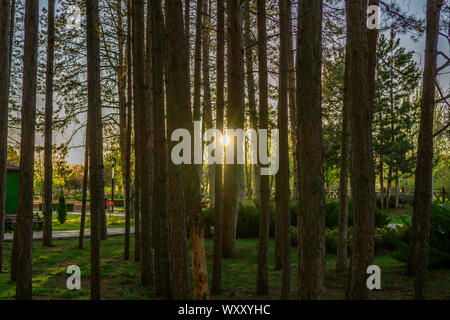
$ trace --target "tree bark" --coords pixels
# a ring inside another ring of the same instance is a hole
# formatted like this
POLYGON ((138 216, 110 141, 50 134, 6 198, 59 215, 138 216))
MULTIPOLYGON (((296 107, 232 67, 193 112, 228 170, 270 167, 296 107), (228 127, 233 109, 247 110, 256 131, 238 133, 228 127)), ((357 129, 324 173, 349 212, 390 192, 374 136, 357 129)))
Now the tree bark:
POLYGON ((415 178, 415 188, 412 225, 410 247, 410 270, 414 272, 415 276, 414 283, 414 296, 416 300, 421 300, 425 299, 426 278, 427 270, 427 258, 429 239, 430 220, 432 197, 433 146, 433 122, 435 102, 435 91, 437 79, 437 57, 440 13, 443 4, 443 0, 428 0, 427 5, 427 17, 425 63, 423 78, 423 86, 420 129, 418 144, 418 153, 415 178))
POLYGON ((350 59, 350 50, 347 38, 346 51, 344 85, 343 112, 342 137, 341 142, 340 184, 339 185, 339 216, 338 239, 337 257, 336 268, 336 272, 341 273, 346 271, 347 267, 347 250, 348 228, 348 185, 350 156, 350 144, 351 134, 350 119, 351 97, 350 59))
POLYGON ((285 300, 289 299, 290 287, 290 194, 289 177, 290 173, 289 166, 289 146, 288 137, 289 139, 288 124, 289 120, 288 115, 288 90, 289 68, 289 21, 291 17, 291 5, 290 0, 279 0, 280 10, 279 14, 280 20, 280 61, 278 115, 278 127, 280 131, 279 156, 280 161, 279 170, 276 176, 276 208, 279 219, 277 222, 279 225, 279 235, 281 247, 281 257, 283 274, 282 278, 281 299, 285 300))
POLYGON ((19 175, 19 193, 17 221, 17 231, 18 235, 17 240, 18 248, 17 271, 16 294, 16 299, 21 300, 32 300, 32 245, 33 193, 34 165, 35 135, 36 111, 37 73, 37 59, 39 20, 39 5, 37 0, 27 0, 25 4, 25 37, 24 54, 22 107, 21 114, 21 151, 19 175))
MULTIPOLYGON (((269 176, 265 175, 261 175, 260 180, 260 206, 261 210, 260 215, 259 238, 258 257, 257 280, 257 295, 263 295, 268 294, 268 253, 269 239, 270 217, 270 193, 269 176)), ((266 18, 266 0, 257 0, 257 14, 258 36, 258 50, 259 82, 259 129, 268 129, 269 124, 268 117, 268 82, 267 59, 267 41, 266 18)))
POLYGON ((298 133, 299 145, 298 156, 300 207, 299 231, 300 235, 299 250, 300 254, 299 269, 300 274, 299 283, 299 291, 300 299, 324 299, 326 266, 325 253, 325 218, 324 205, 325 199, 324 188, 322 127, 321 93, 322 39, 322 1, 312 0, 304 0, 299 5, 299 23, 297 65, 297 79, 298 133))
MULTIPOLYGON (((223 167, 221 163, 215 164, 215 192, 214 221, 214 242, 212 286, 212 294, 221 294, 222 264, 222 249, 223 193, 223 167)), ((216 97, 217 98, 216 105, 216 128, 222 132, 223 132, 224 115, 224 95, 225 73, 224 62, 225 40, 225 15, 224 0, 218 0, 217 5, 217 47, 216 66, 217 70, 216 87, 217 92, 216 97)))
POLYGON ((124 253, 124 260, 130 260, 130 237, 132 203, 131 198, 132 198, 131 191, 131 146, 132 118, 132 103, 133 95, 132 66, 132 25, 131 21, 132 17, 131 10, 131 0, 127 0, 127 24, 126 47, 126 65, 127 87, 127 107, 126 140, 125 163, 124 171, 125 179, 125 230, 124 253))
POLYGON ((85 154, 84 165, 82 198, 82 208, 80 225, 80 229, 78 247, 80 250, 83 249, 84 234, 85 228, 87 201, 88 177, 89 171, 89 150, 88 139, 89 133, 86 133, 85 146, 85 154))
POLYGON ((94 0, 86 0, 87 28, 88 81, 88 139, 89 145, 90 197, 90 223, 91 235, 90 239, 91 247, 91 300, 101 300, 100 256, 100 242, 102 218, 105 212, 103 162, 103 141, 100 90, 100 62, 99 57, 100 53, 99 46, 99 14, 98 1, 94 0))
MULTIPOLYGON (((243 13, 244 27, 245 60, 246 71, 247 93, 249 107, 250 119, 250 128, 256 130, 258 129, 258 118, 256 100, 256 92, 254 74, 254 48, 255 42, 252 36, 250 12, 250 2, 253 0, 245 0, 244 3, 243 13)), ((259 189, 260 173, 259 166, 256 164, 252 165, 253 173, 254 192, 252 195, 259 195, 259 189)))
MULTIPOLYGON (((182 4, 180 0, 166 0, 166 27, 167 85, 166 89, 168 136, 171 137, 172 132, 179 128, 192 129, 192 114, 190 106, 190 92, 188 58, 186 40, 186 35, 183 24, 182 4)), ((200 210, 200 183, 197 171, 191 164, 191 176, 185 175, 183 166, 177 166, 169 160, 169 188, 172 190, 170 200, 173 270, 174 278, 174 299, 186 299, 190 294, 188 283, 186 235, 186 218, 184 211, 188 214, 191 230, 193 224, 200 222, 192 220, 199 217, 200 210), (192 215, 192 207, 194 203, 198 203, 196 218, 192 215), (184 183, 192 182, 193 191, 188 192, 184 183)), ((205 261, 199 261, 200 255, 196 254, 202 242, 191 232, 191 243, 194 280, 195 298, 207 298, 207 276, 205 261), (197 277, 202 270, 202 278, 197 277)), ((174 145, 172 141, 169 146, 169 156, 174 145)))
POLYGON ((374 222, 375 200, 374 169, 372 142, 371 136, 372 132, 372 118, 373 108, 370 102, 370 81, 368 77, 371 73, 367 57, 369 56, 368 35, 366 24, 367 2, 363 0, 358 0, 351 3, 347 2, 347 17, 350 59, 351 91, 352 106, 351 110, 352 150, 352 159, 351 182, 352 189, 354 226, 353 247, 346 297, 348 299, 369 299, 369 292, 366 284, 367 274, 367 267, 373 264, 374 252, 374 222))
POLYGON ((6 165, 7 158, 8 120, 8 108, 10 73, 10 59, 9 59, 11 47, 10 46, 11 31, 10 26, 10 14, 11 16, 10 0, 0 1, 0 273, 2 272, 3 260, 3 247, 5 224, 6 189, 7 170, 6 165))
POLYGON ((54 61, 55 33, 54 17, 55 11, 55 0, 48 0, 48 27, 47 34, 48 39, 47 50, 47 61, 46 84, 45 115, 45 139, 44 162, 45 171, 44 176, 44 187, 43 210, 44 219, 43 230, 43 245, 47 247, 52 247, 52 214, 53 210, 52 205, 52 174, 53 170, 52 159, 52 135, 53 101, 53 85, 54 69, 53 71, 54 61))
MULTIPOLYGON (((209 58, 211 42, 210 41, 210 33, 211 23, 210 14, 211 10, 209 8, 208 0, 204 0, 203 5, 203 13, 205 16, 203 20, 203 31, 202 62, 203 84, 203 132, 213 128, 212 111, 211 91, 210 76, 210 67, 209 58)), ((214 175, 215 165, 207 165, 207 176, 206 180, 207 189, 205 193, 205 196, 209 195, 210 203, 210 208, 214 208, 214 193, 215 173, 214 175)))
MULTIPOLYGON (((243 39, 241 17, 241 2, 237 0, 227 1, 227 24, 229 44, 228 47, 228 90, 227 129, 242 129, 244 120, 244 91, 243 48, 243 39)), ((222 252, 223 258, 231 258, 234 247, 235 233, 238 205, 239 179, 239 166, 237 163, 237 147, 233 140, 228 147, 234 148, 234 164, 226 164, 224 174, 224 196, 223 219, 222 252)))
POLYGON ((164 63, 164 26, 161 2, 160 0, 152 0, 152 52, 153 77, 152 86, 153 108, 153 121, 158 124, 154 129, 154 146, 155 154, 154 161, 153 212, 156 216, 154 220, 157 225, 157 232, 154 236, 158 239, 158 247, 155 246, 155 255, 157 275, 158 279, 155 283, 155 291, 158 296, 162 296, 166 299, 171 299, 173 295, 173 289, 171 268, 170 251, 169 217, 168 206, 168 169, 167 148, 165 120, 164 95, 164 71, 163 67, 164 63))
POLYGON ((153 274, 153 260, 151 239, 152 189, 152 131, 150 119, 151 105, 147 98, 145 75, 142 75, 142 70, 145 70, 145 44, 144 35, 145 31, 144 22, 144 0, 136 0, 133 7, 134 13, 134 20, 135 28, 133 34, 134 79, 136 84, 136 92, 135 96, 138 127, 137 136, 139 147, 138 153, 139 161, 139 182, 141 225, 141 285, 153 285, 154 281, 153 274))

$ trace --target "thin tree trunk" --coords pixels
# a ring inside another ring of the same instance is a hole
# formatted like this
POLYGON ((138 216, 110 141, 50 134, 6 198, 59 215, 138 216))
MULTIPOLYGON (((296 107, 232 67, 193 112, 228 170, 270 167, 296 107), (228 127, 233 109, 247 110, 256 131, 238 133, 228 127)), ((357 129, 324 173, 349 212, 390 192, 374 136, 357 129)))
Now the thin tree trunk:
POLYGON ((153 108, 153 121, 158 124, 154 129, 154 144, 155 154, 154 161, 153 214, 157 215, 154 220, 158 227, 154 236, 159 246, 155 247, 156 273, 158 279, 155 284, 156 294, 170 300, 173 295, 173 289, 171 268, 170 251, 169 217, 168 206, 168 169, 167 148, 165 120, 164 95, 164 79, 163 75, 164 71, 163 65, 164 61, 164 25, 162 9, 160 0, 152 0, 152 6, 151 10, 152 18, 152 55, 153 77, 152 86, 153 108))
POLYGON ((300 235, 299 250, 300 254, 299 269, 300 274, 299 283, 299 291, 300 299, 324 299, 325 291, 325 275, 326 271, 325 248, 325 219, 324 204, 325 200, 322 143, 321 78, 322 32, 322 1, 312 0, 304 0, 299 5, 299 25, 297 67, 297 79, 298 133, 299 144, 298 155, 300 209, 299 229, 300 235))
POLYGON ((84 171, 83 176, 82 205, 81 220, 80 225, 80 229, 78 247, 80 250, 83 249, 84 234, 85 228, 86 215, 87 201, 88 178, 89 170, 89 149, 88 140, 89 134, 87 131, 85 141, 85 148, 84 171))
POLYGON ((399 203, 399 181, 398 170, 396 171, 395 186, 395 209, 398 209, 399 203))
MULTIPOLYGON (((244 120, 244 91, 243 48, 243 39, 241 17, 241 2, 237 0, 227 1, 227 26, 229 43, 228 46, 228 96, 227 129, 242 129, 244 120)), ((238 207, 239 179, 239 166, 237 163, 237 147, 233 140, 228 147, 234 148, 234 164, 228 164, 229 160, 225 166, 224 177, 224 196, 223 219, 222 250, 223 258, 230 258, 234 249, 235 229, 238 207)))
POLYGON ((429 239, 430 220, 432 197, 433 142, 433 121, 435 102, 435 91, 437 79, 437 56, 440 13, 443 4, 443 0, 428 0, 427 5, 427 15, 425 64, 423 80, 423 88, 421 114, 421 119, 415 180, 415 188, 413 214, 410 247, 410 270, 415 273, 414 286, 414 297, 421 300, 425 299, 425 295, 427 268, 427 258, 429 239))
POLYGON ((293 200, 298 209, 299 206, 298 203, 299 199, 298 182, 298 172, 297 149, 297 117, 296 94, 296 83, 295 60, 295 54, 293 46, 292 25, 292 19, 289 19, 288 24, 289 36, 289 78, 288 82, 289 98, 289 109, 291 137, 291 142, 293 166, 293 174, 294 178, 293 189, 293 200))
POLYGON ((90 223, 91 235, 90 239, 91 247, 91 300, 101 300, 100 256, 100 242, 102 218, 105 212, 103 168, 103 140, 101 110, 100 87, 100 63, 99 56, 100 52, 99 45, 99 13, 98 2, 94 0, 86 0, 87 26, 88 72, 88 138, 89 146, 90 196, 90 223))
POLYGON ((52 135, 53 101, 53 85, 54 69, 53 71, 54 61, 55 33, 54 17, 55 11, 55 0, 48 0, 48 26, 47 35, 48 39, 47 50, 47 61, 46 84, 45 115, 45 139, 44 162, 45 171, 44 176, 44 187, 43 210, 44 217, 43 232, 43 246, 52 247, 52 214, 53 210, 52 205, 52 174, 53 170, 52 157, 52 135))
POLYGON ((11 16, 10 0, 0 2, 0 273, 2 272, 3 262, 3 247, 5 224, 6 189, 7 170, 6 165, 7 158, 8 118, 8 105, 9 93, 10 71, 10 52, 12 49, 10 46, 11 31, 10 26, 10 14, 11 16))
MULTIPOLYGON (((118 45, 118 82, 119 104, 119 116, 120 138, 120 149, 122 173, 122 179, 124 183, 125 192, 124 196, 125 200, 125 213, 126 217, 129 216, 129 205, 127 205, 127 201, 129 201, 129 184, 130 182, 127 176, 128 175, 129 167, 127 167, 127 105, 126 91, 127 83, 127 69, 126 62, 124 59, 124 47, 125 38, 123 26, 122 0, 118 0, 116 1, 118 21, 117 23, 118 45)), ((126 225, 125 243, 125 251, 129 250, 129 226, 126 225)), ((129 252, 124 254, 125 259, 129 260, 125 257, 129 256, 129 252)), ((125 55, 128 55, 127 51, 125 55)), ((126 224, 127 224, 127 217, 126 220, 126 224)))
MULTIPOLYGON (((247 93, 248 99, 250 118, 250 128, 256 130, 258 129, 258 118, 256 102, 256 92, 254 76, 254 46, 255 42, 252 36, 250 12, 250 2, 253 0, 245 0, 244 5, 243 12, 244 28, 245 60, 246 70, 247 93)), ((259 191, 260 173, 259 166, 256 164, 251 166, 253 170, 254 188, 254 195, 259 196, 259 191)))
MULTIPOLYGON (((137 262, 141 261, 141 226, 140 219, 141 215, 140 194, 140 159, 139 155, 140 151, 139 131, 138 126, 139 128, 139 112, 137 108, 137 103, 135 97, 137 94, 137 87, 134 62, 134 35, 136 27, 135 28, 134 9, 134 1, 128 0, 128 16, 131 21, 131 31, 130 40, 131 56, 129 59, 132 64, 131 66, 133 78, 128 83, 132 82, 132 93, 128 97, 132 96, 132 100, 134 116, 134 144, 135 166, 134 193, 134 202, 135 234, 135 238, 134 261, 137 262)), ((129 70, 130 66, 128 66, 129 70)))
POLYGON ((291 17, 291 5, 290 0, 280 0, 279 4, 280 6, 280 64, 279 87, 278 122, 278 127, 280 131, 279 156, 280 159, 279 170, 276 176, 276 208, 279 219, 279 235, 281 247, 281 256, 283 273, 282 278, 281 299, 286 300, 289 298, 290 288, 290 207, 289 164, 289 146, 288 137, 289 139, 288 124, 289 120, 288 113, 288 91, 289 69, 289 55, 290 51, 289 44, 289 21, 291 17))
MULTIPOLYGON (((257 295, 263 295, 268 294, 268 253, 269 239, 270 217, 270 191, 269 176, 265 175, 261 175, 260 180, 260 206, 261 210, 260 215, 259 238, 257 278, 257 295)), ((267 60, 267 41, 266 18, 266 0, 257 0, 257 14, 258 36, 259 93, 259 129, 268 129, 269 124, 268 117, 268 83, 267 60)))
MULTIPOLYGON (((209 13, 212 11, 209 8, 208 0, 204 0, 203 7, 203 12, 205 16, 203 20, 203 37, 202 56, 203 54, 202 62, 203 84, 203 132, 213 128, 212 111, 210 76, 209 74, 210 70, 209 56, 210 52, 210 29, 211 25, 209 13)), ((204 195, 209 195, 210 203, 210 207, 214 209, 214 176, 215 178, 214 169, 215 169, 214 165, 207 165, 207 185, 208 187, 204 195)))
POLYGON ((126 48, 126 59, 127 91, 127 113, 126 136, 126 142, 125 165, 124 169, 125 171, 125 230, 124 253, 124 260, 130 260, 130 236, 132 205, 131 196, 131 150, 132 114, 133 83, 132 78, 132 25, 131 20, 132 16, 131 11, 131 0, 127 0, 127 25, 126 48))
MULTIPOLYGON (((222 249, 223 193, 223 167, 221 163, 215 164, 215 196, 214 219, 214 242, 212 286, 212 294, 221 294, 222 264, 222 249)), ((225 39, 225 16, 224 0, 217 0, 217 48, 216 65, 217 71, 216 86, 217 92, 216 96, 217 100, 216 105, 216 128, 222 132, 223 132, 224 115, 224 90, 225 78, 224 61, 225 39)))
POLYGON ((39 5, 37 0, 27 0, 25 4, 25 35, 23 77, 23 86, 21 120, 21 150, 19 176, 19 192, 17 222, 17 231, 18 235, 17 240, 18 247, 16 297, 17 300, 32 300, 32 240, 33 232, 32 228, 33 210, 33 196, 34 162, 36 110, 37 70, 38 35, 39 25, 39 5))
POLYGON ((138 120, 137 136, 139 147, 137 155, 139 158, 139 183, 141 222, 141 285, 152 285, 154 281, 153 274, 153 260, 151 239, 152 187, 152 135, 150 119, 151 105, 147 98, 146 83, 145 78, 142 74, 142 70, 145 70, 145 43, 144 36, 145 32, 144 21, 144 0, 136 0, 133 7, 134 13, 134 27, 133 40, 134 74, 136 86, 136 92, 135 97, 138 120))
POLYGON ((367 77, 371 75, 367 58, 369 54, 368 35, 366 23, 367 4, 366 0, 357 0, 347 3, 347 16, 350 60, 351 90, 352 107, 351 112, 352 146, 352 160, 351 179, 353 206, 354 228, 352 257, 346 295, 346 299, 366 299, 370 297, 366 283, 367 277, 367 267, 373 264, 374 252, 374 222, 375 200, 374 169, 372 142, 371 136, 372 132, 372 121, 373 107, 370 102, 370 81, 367 77))
POLYGON ((350 119, 351 97, 350 58, 350 53, 347 39, 344 83, 343 116, 341 148, 340 178, 339 191, 339 216, 338 239, 336 272, 341 273, 346 271, 347 267, 347 250, 348 228, 348 182, 350 158, 350 144, 351 134, 350 119))
POLYGON ((196 33, 195 37, 194 58, 194 85, 193 108, 193 117, 194 121, 200 121, 201 87, 201 78, 202 50, 202 40, 203 26, 202 22, 203 14, 202 10, 203 2, 208 0, 197 0, 196 15, 196 33))

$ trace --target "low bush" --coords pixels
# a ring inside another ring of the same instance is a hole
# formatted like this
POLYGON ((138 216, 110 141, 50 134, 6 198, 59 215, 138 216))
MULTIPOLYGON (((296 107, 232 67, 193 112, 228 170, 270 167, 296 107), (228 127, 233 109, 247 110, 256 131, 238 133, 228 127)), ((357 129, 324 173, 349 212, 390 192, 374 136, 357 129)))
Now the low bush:
MULTIPOLYGON (((433 268, 445 268, 450 267, 450 205, 446 204, 439 204, 437 202, 433 203, 431 208, 430 231, 430 236, 428 256, 428 267, 433 268)), ((402 262, 407 262, 409 253, 410 232, 411 226, 409 222, 405 220, 404 223, 404 234, 394 237, 394 245, 397 250, 392 255, 393 257, 402 262)))
MULTIPOLYGON (((237 238, 255 238, 259 237, 259 225, 260 217, 259 202, 254 200, 254 204, 239 204, 238 212, 237 231, 237 238)), ((339 201, 327 201, 325 206, 326 222, 326 228, 332 230, 338 227, 339 211, 339 201)), ((206 237, 213 237, 214 213, 212 209, 203 209, 204 216, 205 234, 206 237)), ((376 210, 375 217, 376 223, 376 227, 381 228, 385 227, 390 221, 389 215, 380 210, 376 210)), ((275 204, 271 201, 270 208, 270 235, 272 238, 275 234, 275 204)), ((292 201, 290 205, 291 225, 293 227, 297 226, 297 209, 294 203, 292 201)), ((349 205, 349 227, 353 226, 353 220, 351 202, 349 205)))
MULTIPOLYGON (((399 193, 399 207, 412 207, 413 205, 413 199, 414 195, 411 193, 399 193)), ((395 193, 390 195, 389 200, 389 207, 394 209, 396 201, 396 197, 395 193)), ((377 207, 377 208, 381 208, 381 204, 380 195, 377 195, 376 201, 377 207)), ((386 203, 387 195, 388 194, 384 194, 385 203, 386 203)))

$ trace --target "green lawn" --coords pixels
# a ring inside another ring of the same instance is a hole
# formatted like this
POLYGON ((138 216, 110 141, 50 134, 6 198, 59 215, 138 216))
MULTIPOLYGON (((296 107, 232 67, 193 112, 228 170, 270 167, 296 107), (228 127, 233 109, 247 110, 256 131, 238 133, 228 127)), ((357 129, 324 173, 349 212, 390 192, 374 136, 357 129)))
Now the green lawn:
MULTIPOLYGON (((60 224, 60 223, 57 219, 57 215, 53 214, 53 231, 74 230, 79 230, 80 228, 81 215, 68 214, 66 220, 64 224, 60 224)), ((108 228, 125 228, 125 217, 119 217, 111 216, 107 215, 107 220, 108 228)), ((89 229, 90 225, 90 217, 88 214, 86 217, 86 229, 89 229)), ((134 219, 131 220, 132 225, 134 225, 134 219)), ((42 214, 41 217, 42 219, 42 214)))
MULTIPOLYGON (((43 248, 39 241, 34 241, 33 264, 33 287, 34 299, 89 299, 89 239, 85 243, 85 248, 81 250, 76 249, 77 240, 54 241, 54 248, 43 248), (76 291, 71 291, 66 288, 66 267, 74 264, 80 266, 82 273, 82 290, 76 291)), ((151 299, 153 295, 152 287, 142 287, 139 282, 139 263, 123 261, 123 236, 116 236, 102 242, 102 295, 104 299, 151 299)), ((217 299, 256 299, 255 290, 257 247, 258 243, 257 239, 237 240, 235 253, 232 259, 224 260, 223 267, 223 295, 211 297, 217 299)), ((387 255, 376 258, 375 264, 380 265, 382 272, 382 290, 374 293, 374 299, 413 299, 412 279, 404 275, 404 269, 403 265, 387 255)), ((437 299, 450 299, 450 270, 433 270, 429 273, 428 288, 428 298, 437 299)), ((326 295, 327 299, 343 299, 346 276, 342 275, 337 276, 334 271, 335 265, 335 256, 327 255, 327 282, 326 295)), ((9 264, 11 244, 5 242, 5 267, 4 273, 0 274, 0 299, 13 299, 15 291, 15 285, 10 280, 9 273, 9 264)), ((279 299, 281 281, 281 271, 273 271, 274 263, 274 244, 273 239, 270 244, 269 275, 270 294, 261 298, 279 299)), ((292 262, 292 298, 296 299, 297 265, 297 251, 293 248, 291 252, 292 262)), ((206 240, 206 245, 209 274, 211 278, 212 258, 212 240, 206 240)))

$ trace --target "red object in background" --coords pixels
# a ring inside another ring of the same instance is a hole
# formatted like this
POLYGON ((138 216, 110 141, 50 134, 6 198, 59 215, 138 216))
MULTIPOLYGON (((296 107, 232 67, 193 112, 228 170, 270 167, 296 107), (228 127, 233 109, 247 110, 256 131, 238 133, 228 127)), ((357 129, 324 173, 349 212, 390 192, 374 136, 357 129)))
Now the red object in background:
POLYGON ((110 200, 108 201, 106 201, 106 206, 109 208, 113 207, 115 204, 115 202, 110 200))

